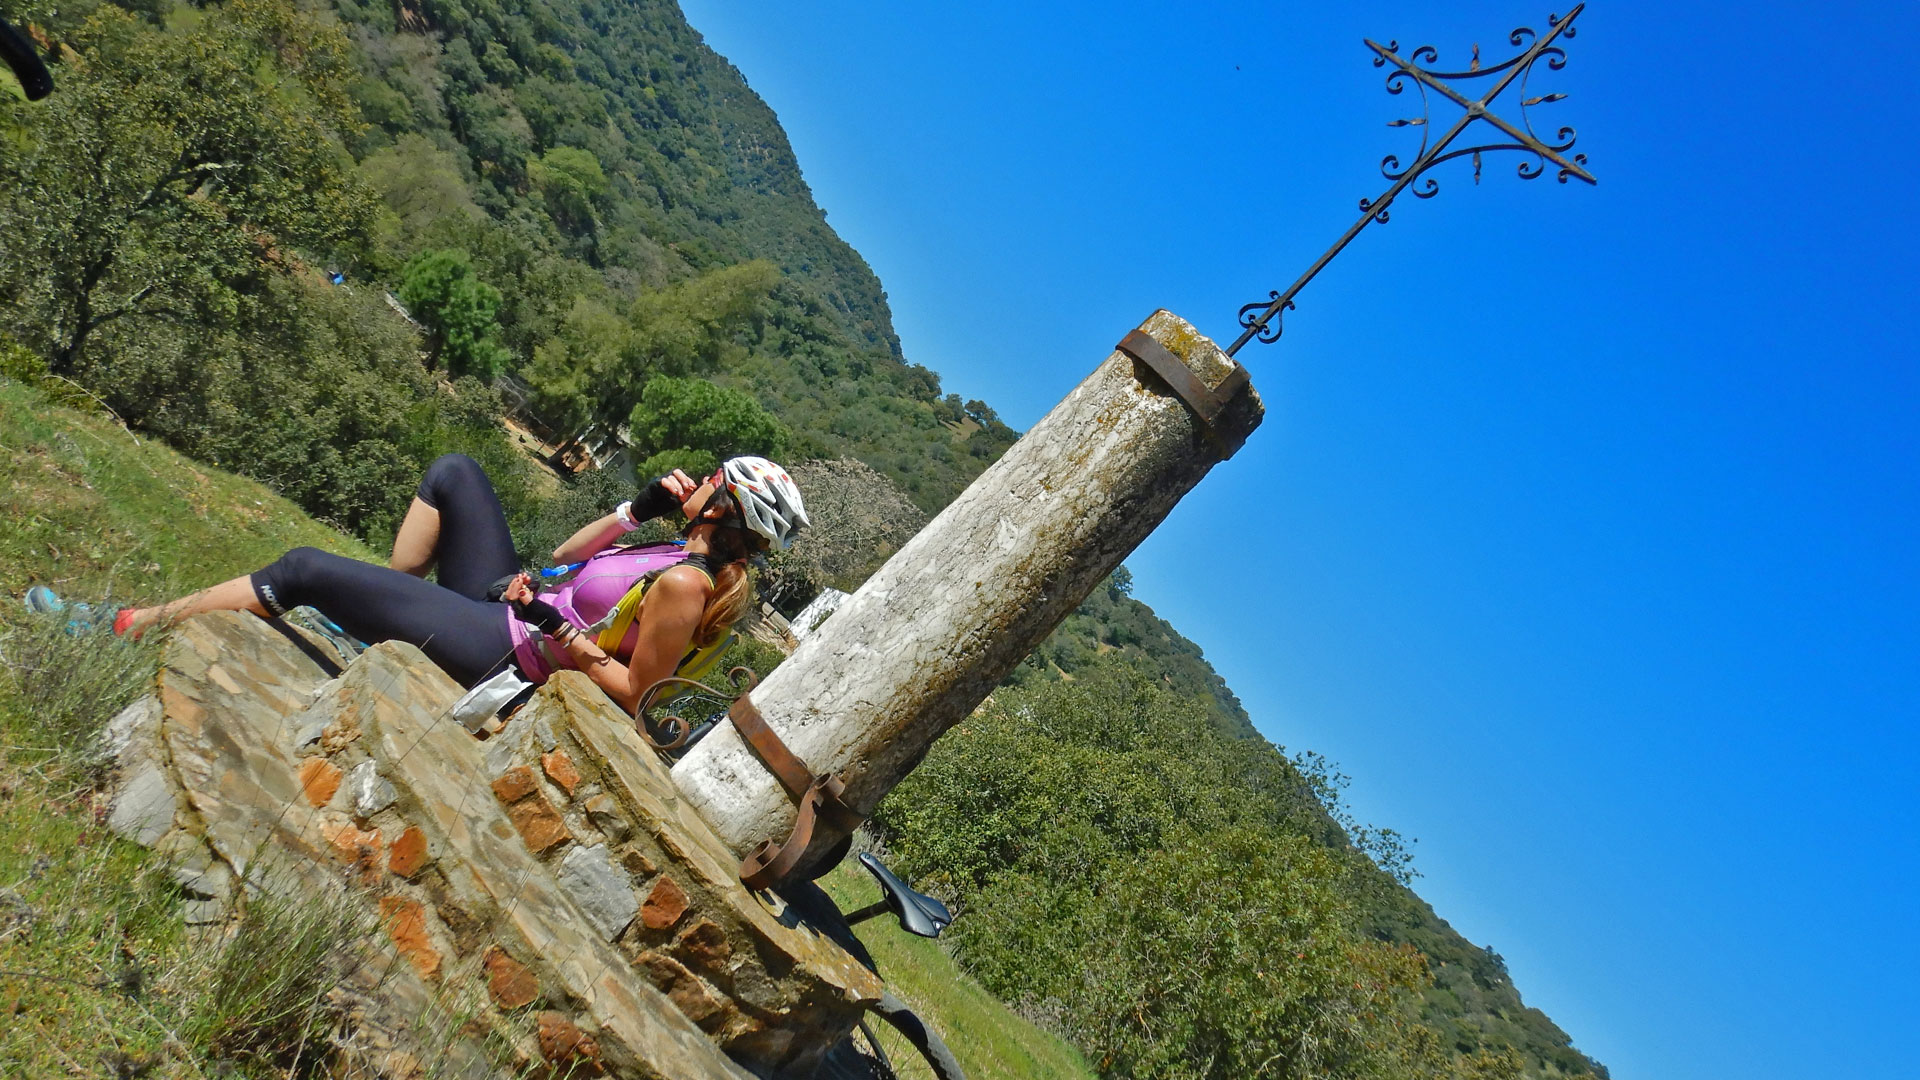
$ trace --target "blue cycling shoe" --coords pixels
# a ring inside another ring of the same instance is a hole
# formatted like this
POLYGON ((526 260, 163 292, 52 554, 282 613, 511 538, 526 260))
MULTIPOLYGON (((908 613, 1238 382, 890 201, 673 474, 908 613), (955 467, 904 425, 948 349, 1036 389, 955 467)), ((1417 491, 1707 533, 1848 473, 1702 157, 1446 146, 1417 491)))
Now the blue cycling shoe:
POLYGON ((51 614, 64 611, 66 606, 59 596, 49 587, 42 585, 36 585, 27 590, 22 600, 28 609, 38 614, 51 614))
POLYGON ((113 626, 116 613, 113 609, 80 601, 66 602, 52 589, 42 584, 30 588, 23 597, 24 604, 32 612, 45 615, 65 615, 67 619, 67 633, 77 635, 91 633, 113 626))

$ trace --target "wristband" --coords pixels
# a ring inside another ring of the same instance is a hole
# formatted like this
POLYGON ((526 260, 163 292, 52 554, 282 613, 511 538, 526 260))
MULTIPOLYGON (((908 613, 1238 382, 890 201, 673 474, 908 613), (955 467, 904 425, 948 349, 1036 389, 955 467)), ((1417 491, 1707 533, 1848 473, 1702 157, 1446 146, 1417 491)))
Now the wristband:
POLYGON ((627 531, 632 531, 638 528, 639 523, 635 520, 632 514, 632 500, 621 503, 615 510, 615 515, 622 527, 627 531))

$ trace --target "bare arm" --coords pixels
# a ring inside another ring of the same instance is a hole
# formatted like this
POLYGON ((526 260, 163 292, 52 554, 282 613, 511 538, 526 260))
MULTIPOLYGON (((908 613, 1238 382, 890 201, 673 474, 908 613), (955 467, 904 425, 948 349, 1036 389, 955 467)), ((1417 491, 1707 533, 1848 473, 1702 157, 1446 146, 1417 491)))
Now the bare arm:
MULTIPOLYGON (((630 529, 615 511, 585 526, 554 550, 552 557, 557 566, 584 559, 606 549, 630 529)), ((681 470, 676 470, 660 478, 658 482, 674 500, 684 503, 699 486, 681 470)))
POLYGON ((616 513, 610 513, 580 529, 553 551, 552 557, 556 565, 563 565, 586 558, 607 548, 628 531, 616 513))

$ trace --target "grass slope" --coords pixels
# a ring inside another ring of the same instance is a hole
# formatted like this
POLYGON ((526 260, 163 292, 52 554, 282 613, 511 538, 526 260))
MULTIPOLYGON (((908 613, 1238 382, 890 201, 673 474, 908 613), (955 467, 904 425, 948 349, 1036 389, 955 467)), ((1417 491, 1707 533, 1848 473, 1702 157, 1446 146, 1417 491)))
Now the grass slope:
MULTIPOLYGON (((963 971, 938 943, 904 933, 890 916, 881 916, 855 927, 856 934, 869 950, 891 990, 934 1026, 972 1080, 1089 1080, 1096 1075, 1076 1050, 1062 1040, 1018 1016, 963 971)), ((879 890, 870 877, 848 861, 819 881, 844 911, 852 911, 879 899, 879 890)))
POLYGON ((68 596, 129 602, 153 600, 204 586, 260 567, 292 547, 308 545, 357 558, 377 558, 367 546, 314 521, 268 487, 192 462, 155 441, 136 437, 104 415, 53 407, 41 393, 10 380, 0 382, 0 589, 16 597, 32 584, 47 584, 68 596))

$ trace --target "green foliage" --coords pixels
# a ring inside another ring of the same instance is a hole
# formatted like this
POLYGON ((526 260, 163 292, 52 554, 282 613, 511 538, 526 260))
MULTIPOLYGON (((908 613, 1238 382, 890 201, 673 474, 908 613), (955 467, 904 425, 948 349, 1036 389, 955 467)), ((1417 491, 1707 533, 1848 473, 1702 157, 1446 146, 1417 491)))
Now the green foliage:
POLYGON ((591 230, 594 225, 594 204, 605 197, 609 190, 608 180, 597 158, 589 151, 575 147, 560 146, 527 163, 528 180, 542 197, 548 212, 564 231, 577 233, 591 230))
POLYGON ((1218 701, 1202 687, 1180 693, 1154 653, 1089 655, 1067 678, 1034 678, 1000 689, 883 802, 875 818, 896 869, 954 900, 965 912, 952 932, 958 956, 987 986, 1070 1034, 1104 1076, 1476 1076, 1475 1068, 1519 1054, 1528 1076, 1606 1074, 1542 1014, 1522 1005, 1496 954, 1468 945, 1404 886, 1412 873, 1406 842, 1391 830, 1362 825, 1340 799, 1346 778, 1311 752, 1289 759, 1269 743, 1222 724, 1218 701))
POLYGON ((335 133, 357 124, 350 102, 335 88, 347 67, 347 42, 340 29, 281 0, 232 0, 179 32, 159 32, 116 7, 104 6, 74 29, 65 42, 84 62, 62 65, 59 93, 42 104, 0 101, 0 125, 15 144, 0 160, 0 291, 21 341, 49 359, 52 374, 74 376, 97 351, 96 338, 108 326, 145 329, 160 321, 231 324, 262 279, 290 265, 295 247, 325 250, 351 244, 373 218, 374 196, 354 181, 335 133))
POLYGON ((0 677, 6 681, 6 691, 36 705, 24 719, 34 745, 50 748, 76 761, 87 757, 105 721, 148 689, 157 664, 157 654, 150 648, 104 634, 76 634, 70 631, 66 614, 13 617, 0 627, 0 677))
POLYGON ((874 820, 900 870, 951 895, 965 912, 953 930, 957 955, 986 986, 1062 1026, 1103 1075, 1136 1077, 1373 1076, 1394 1060, 1409 994, 1426 982, 1424 962, 1411 950, 1385 944, 1365 933, 1364 902, 1374 893, 1372 865, 1333 838, 1323 812, 1289 764, 1270 745, 1216 734, 1205 709, 1128 665, 1105 662, 1075 680, 1000 692, 951 735, 884 802, 874 820))
POLYGON ((657 477, 678 469, 693 477, 703 477, 712 475, 722 459, 710 450, 676 449, 659 452, 642 459, 636 467, 636 476, 657 477))
POLYGON ((497 339, 500 330, 496 318, 501 302, 500 292, 474 276, 469 255, 457 249, 424 251, 409 259, 402 271, 399 298, 430 330, 430 368, 436 360, 445 360, 449 371, 457 375, 471 374, 487 382, 504 372, 511 357, 497 339))
POLYGON ((290 502, 256 482, 195 465, 161 444, 136 438, 97 411, 82 413, 58 407, 40 391, 0 380, 0 428, 9 451, 0 460, 0 577, 16 590, 48 580, 65 595, 95 601, 149 603, 231 578, 237 570, 261 567, 293 546, 312 545, 356 558, 373 558, 373 551, 305 518, 290 502))
POLYGON ((536 348, 534 363, 527 373, 541 414, 566 431, 619 426, 641 400, 642 389, 659 376, 680 377, 714 372, 742 352, 735 340, 758 316, 779 272, 764 262, 722 268, 634 299, 622 316, 605 300, 589 296, 576 297, 553 338, 536 348))
POLYGON ((443 218, 453 222, 472 222, 484 215, 470 195, 458 155, 440 148, 420 134, 409 133, 366 156, 359 164, 359 177, 381 196, 384 205, 376 228, 379 261, 394 267, 405 261, 404 253, 420 246, 443 218))
POLYGON ((1238 698, 1205 659, 1200 648, 1155 614, 1149 606, 1131 598, 1132 575, 1124 566, 1117 568, 1102 587, 1096 588, 1073 614, 1009 676, 1008 685, 1020 686, 1062 675, 1071 678, 1108 657, 1119 657, 1159 672, 1173 691, 1205 702, 1215 729, 1240 738, 1259 738, 1238 698))
MULTIPOLYGON (((965 973, 937 942, 902 933, 894 921, 883 917, 854 926, 854 932, 872 955, 891 992, 908 1002, 943 1038, 970 1080, 1088 1080, 1094 1075, 1080 1054, 1053 1032, 1009 1011, 998 999, 965 973)), ((870 904, 879 893, 872 878, 849 860, 818 881, 844 912, 870 904)))
POLYGON ((488 389, 469 379, 442 390, 411 356, 413 333, 372 294, 330 288, 309 279, 272 278, 263 283, 262 298, 247 325, 211 335, 200 327, 164 326, 137 336, 114 329, 104 336, 109 347, 82 371, 83 380, 102 389, 106 402, 125 420, 196 456, 271 484, 313 514, 368 538, 390 534, 426 464, 442 452, 458 449, 498 463, 497 483, 514 488, 523 465, 511 455, 494 452, 506 439, 494 420, 499 404, 488 389))
MULTIPOLYGON (((628 418, 630 438, 636 445, 664 451, 702 452, 701 462, 747 454, 777 458, 785 456, 789 436, 784 426, 747 393, 696 378, 661 377, 650 380, 628 418)), ((639 470, 639 476, 659 475, 650 463, 639 470)), ((709 474, 714 466, 708 463, 702 471, 688 470, 691 475, 709 474)))

